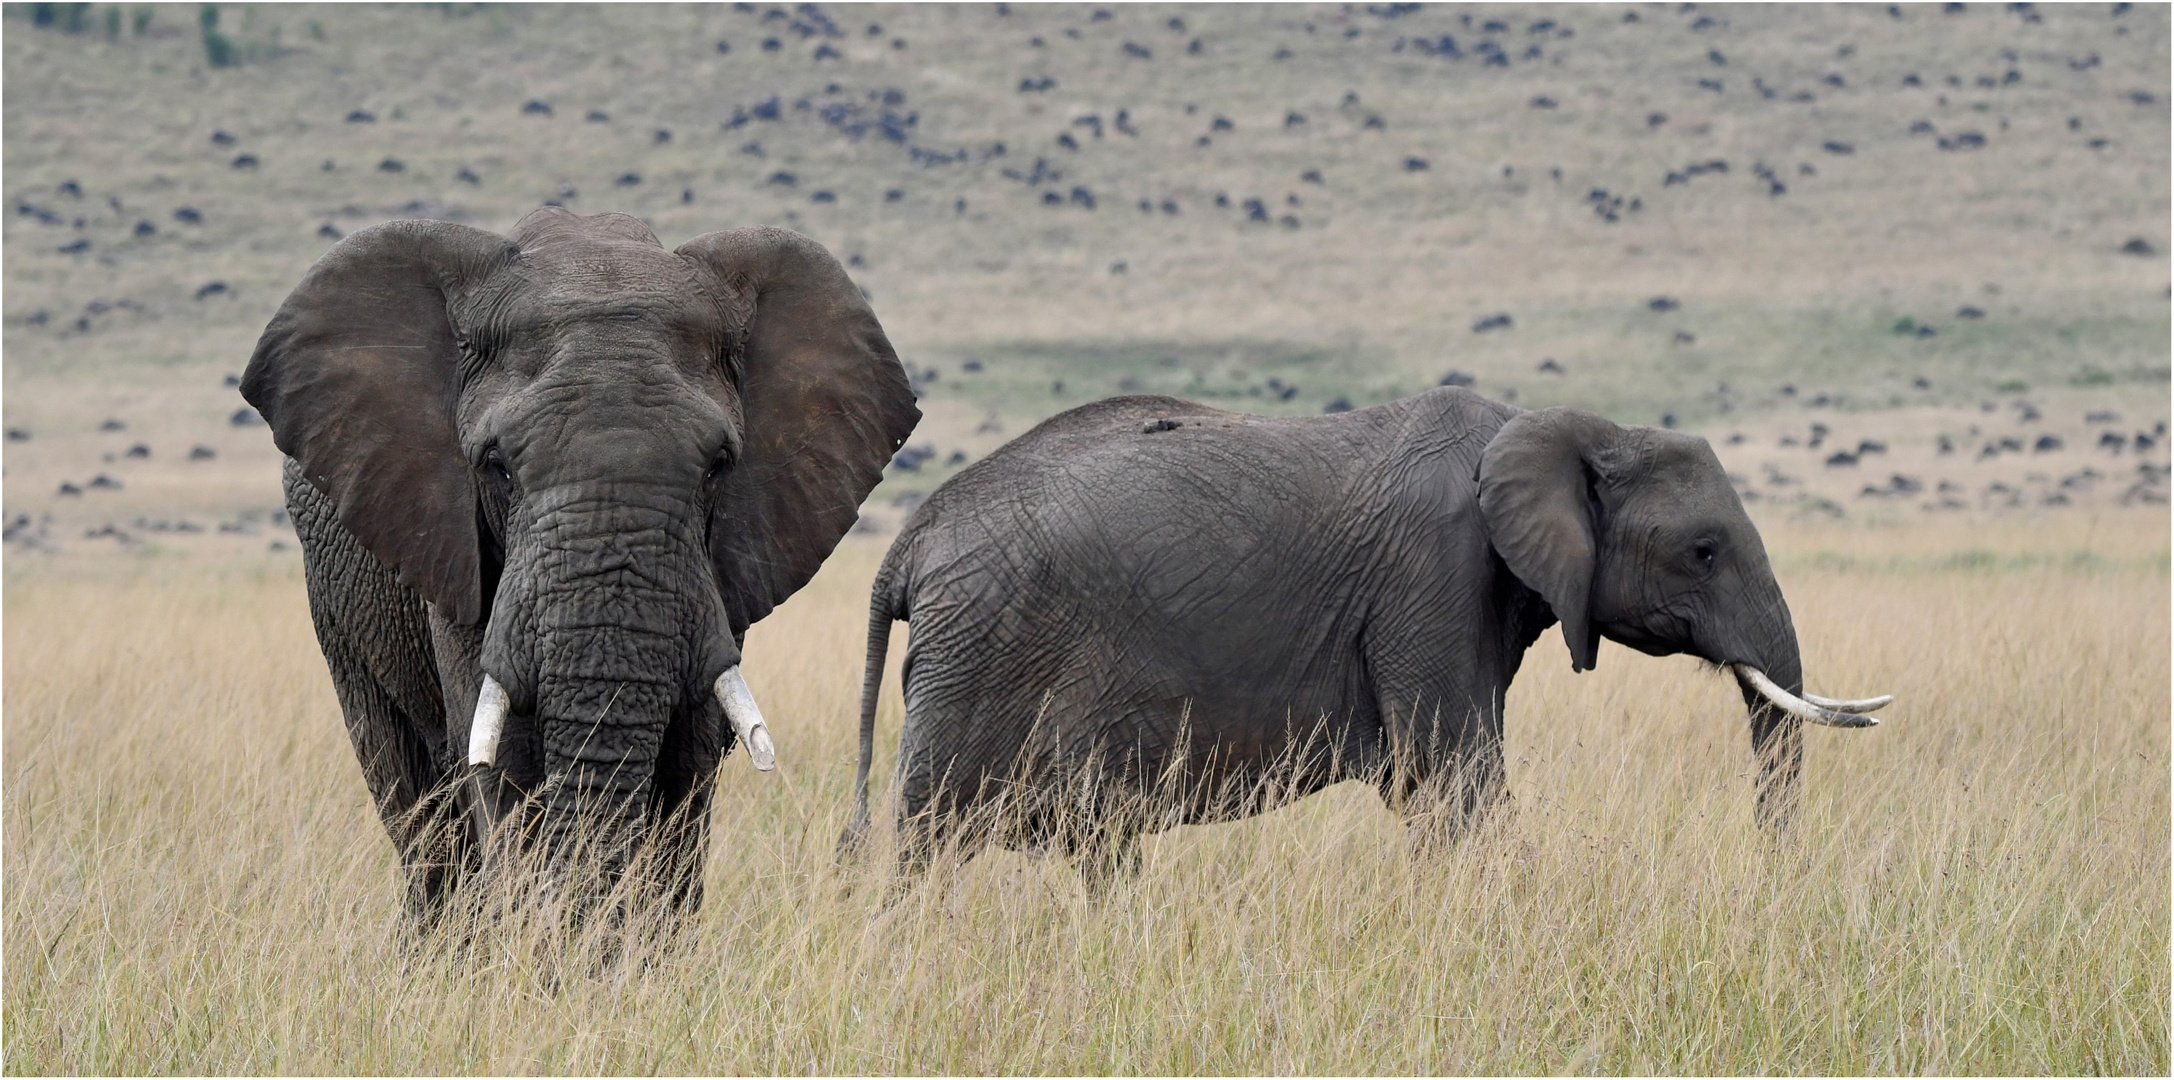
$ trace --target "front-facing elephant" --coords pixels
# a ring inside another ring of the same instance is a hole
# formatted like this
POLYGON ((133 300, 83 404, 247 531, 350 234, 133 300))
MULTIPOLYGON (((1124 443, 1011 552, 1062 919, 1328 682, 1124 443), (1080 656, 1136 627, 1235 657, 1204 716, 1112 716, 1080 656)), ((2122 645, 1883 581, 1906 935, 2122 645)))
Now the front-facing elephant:
POLYGON ((1453 832, 1503 792, 1503 699, 1528 646, 1559 621, 1576 671, 1593 668, 1601 636, 1651 654, 1690 653, 1734 672, 1744 692, 1758 765, 1758 817, 1778 829, 1786 819, 1801 761, 1800 723, 1865 726, 1884 699, 1848 702, 1802 697, 1798 639, 1757 532, 1706 441, 1560 408, 1527 413, 1458 388, 1372 408, 1310 419, 1249 417, 1164 397, 1113 398, 1059 415, 959 474, 922 503, 891 548, 874 584, 854 819, 841 846, 850 850, 866 828, 874 710, 892 620, 910 623, 897 787, 903 869, 915 870, 944 839, 1073 848, 1105 869, 1125 864, 1140 830, 1247 814, 1347 778, 1370 780, 1399 811, 1453 832))
POLYGON ((671 901, 698 905, 710 783, 720 760, 738 742, 767 770, 773 745, 738 669, 744 632, 808 580, 857 518, 859 504, 919 418, 904 372, 869 306, 837 262, 807 237, 771 227, 710 233, 669 251, 634 217, 544 209, 526 216, 507 237, 439 221, 396 221, 352 234, 315 263, 272 319, 252 356, 241 391, 266 419, 286 460, 286 499, 303 548, 312 617, 367 784, 406 867, 413 910, 430 914, 494 835, 515 837, 555 872, 581 852, 609 883, 645 844, 671 901))

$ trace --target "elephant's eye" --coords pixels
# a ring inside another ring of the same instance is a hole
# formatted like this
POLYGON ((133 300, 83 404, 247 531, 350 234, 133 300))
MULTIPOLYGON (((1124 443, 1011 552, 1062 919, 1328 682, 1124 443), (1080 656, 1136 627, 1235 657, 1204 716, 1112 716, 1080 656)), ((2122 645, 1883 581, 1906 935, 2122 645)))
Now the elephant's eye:
POLYGON ((714 457, 705 474, 705 480, 713 480, 723 473, 730 465, 730 456, 724 452, 720 452, 714 457))
POLYGON ((1693 546, 1692 553, 1695 561, 1702 569, 1710 569, 1713 565, 1717 556, 1717 547, 1712 541, 1700 540, 1693 546))
POLYGON ((511 479, 510 471, 498 450, 494 447, 487 451, 484 460, 484 467, 487 473, 495 480, 501 483, 510 483, 511 479))

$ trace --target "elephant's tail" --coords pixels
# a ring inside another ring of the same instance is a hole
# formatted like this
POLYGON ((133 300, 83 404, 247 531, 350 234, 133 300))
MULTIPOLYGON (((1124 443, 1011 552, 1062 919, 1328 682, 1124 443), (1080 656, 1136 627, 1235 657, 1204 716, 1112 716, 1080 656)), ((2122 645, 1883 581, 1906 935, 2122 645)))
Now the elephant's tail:
POLYGON ((887 558, 872 590, 863 689, 859 722, 859 750, 854 789, 854 809, 850 822, 841 836, 836 857, 841 863, 856 854, 870 825, 869 798, 869 776, 872 766, 875 721, 878 699, 889 648, 892 622, 905 616, 903 590, 897 585, 900 575, 887 558))

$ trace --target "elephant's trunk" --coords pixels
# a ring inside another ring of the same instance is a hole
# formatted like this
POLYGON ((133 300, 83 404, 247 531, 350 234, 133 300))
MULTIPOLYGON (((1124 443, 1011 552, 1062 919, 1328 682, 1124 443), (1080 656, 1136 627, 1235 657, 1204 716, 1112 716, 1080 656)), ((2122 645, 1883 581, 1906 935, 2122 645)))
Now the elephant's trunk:
POLYGON ((1859 700, 1836 700, 1804 694, 1800 647, 1790 613, 1777 585, 1764 575, 1747 590, 1751 594, 1735 619, 1721 622, 1743 635, 1727 641, 1710 641, 1701 653, 1726 666, 1736 678, 1749 714, 1753 748, 1757 761, 1757 817, 1762 825, 1778 833, 1785 831, 1792 817, 1802 759, 1802 728, 1805 723, 1857 729, 1880 723, 1867 714, 1893 701, 1887 695, 1859 700))
MULTIPOLYGON (((1802 759, 1802 717, 1783 708, 1740 676, 1739 685, 1749 712, 1752 746, 1757 763, 1757 819, 1761 825, 1778 833, 1786 830, 1793 816, 1802 759)), ((1756 666, 1768 680, 1792 694, 1802 693, 1801 661, 1794 630, 1784 612, 1777 629, 1772 631, 1756 666)))
POLYGON ((511 548, 485 657, 486 672, 503 672, 514 700, 529 704, 541 750, 542 777, 535 836, 548 866, 594 868, 602 886, 616 878, 646 835, 652 789, 666 732, 676 715, 708 711, 709 680, 738 661, 709 581, 697 515, 673 498, 648 500, 620 491, 608 499, 586 496, 550 500, 527 527, 507 530, 518 539, 511 548))

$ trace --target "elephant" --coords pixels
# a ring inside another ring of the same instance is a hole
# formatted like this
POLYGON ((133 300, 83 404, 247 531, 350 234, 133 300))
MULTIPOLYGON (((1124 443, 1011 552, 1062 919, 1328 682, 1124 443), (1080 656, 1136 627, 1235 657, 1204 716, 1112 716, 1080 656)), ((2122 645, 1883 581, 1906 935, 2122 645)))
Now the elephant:
POLYGON ((744 742, 757 768, 770 769, 775 747, 739 667, 746 630, 807 582, 859 516, 858 506, 920 417, 901 363, 862 293, 821 245, 789 230, 756 226, 705 234, 670 251, 635 217, 541 208, 504 236, 444 221, 393 220, 346 236, 309 269, 264 329, 240 385, 284 455, 284 496, 302 549, 311 617, 368 790, 403 863, 410 912, 430 923, 454 888, 501 849, 533 858, 551 892, 624 883, 635 854, 670 911, 699 908, 711 785, 722 758, 744 742))
POLYGON ((839 845, 848 858, 866 835, 875 710, 893 621, 910 624, 897 774, 900 881, 910 883, 947 841, 968 857, 989 842, 1080 857, 1092 888, 1136 861, 1138 836, 1170 825, 1244 817, 1349 778, 1373 783, 1423 847, 1452 839, 1506 798, 1502 740, 1504 697, 1526 651, 1549 625, 1560 624, 1574 671, 1592 670, 1602 636, 1650 655, 1689 653, 1735 673, 1744 695, 1757 762, 1757 818, 1778 832, 1788 821, 1802 756, 1802 722, 1861 728, 1889 698, 1843 701, 1804 696, 1796 630, 1757 531, 1705 440, 1562 408, 1527 411, 1448 386, 1376 407, 1314 417, 1254 417, 1159 395, 1110 398, 1059 414, 951 478, 916 508, 889 549, 873 585, 852 816, 839 845))

